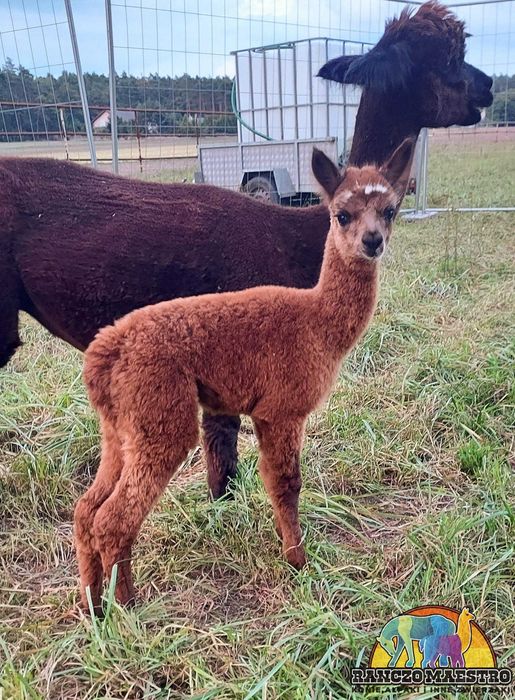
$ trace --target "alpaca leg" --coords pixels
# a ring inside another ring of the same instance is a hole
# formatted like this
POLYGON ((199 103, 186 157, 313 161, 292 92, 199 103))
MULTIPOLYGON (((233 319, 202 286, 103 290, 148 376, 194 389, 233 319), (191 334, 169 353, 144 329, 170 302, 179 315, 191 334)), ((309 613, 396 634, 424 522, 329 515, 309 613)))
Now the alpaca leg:
POLYGON ((395 652, 393 656, 388 663, 388 667, 395 667, 397 663, 402 652, 406 646, 404 640, 399 636, 396 647, 395 652))
MULTIPOLYGON (((0 248, 0 278, 2 282, 2 292, 0 296, 0 367, 5 366, 21 342, 18 333, 18 315, 20 307, 20 292, 21 284, 17 270, 9 252, 10 246, 5 243, 7 239, 3 236, 0 248)), ((2 224, 2 234, 6 224, 2 224)), ((8 211, 3 213, 5 221, 5 213, 9 216, 8 211)))
POLYGON ((409 643, 406 643, 406 648, 408 656, 408 659, 406 663, 406 667, 413 667, 415 663, 415 659, 414 652, 413 643, 410 638, 409 643))
POLYGON ((236 476, 237 468, 237 445, 238 433, 241 421, 238 416, 215 415, 203 412, 203 442, 207 468, 208 484, 210 495, 214 500, 225 494, 230 480, 236 476))
POLYGON ((255 427, 260 449, 260 455, 258 465, 264 484, 273 506, 276 528, 282 538, 283 552, 288 562, 298 570, 306 564, 298 513, 298 502, 301 485, 300 458, 303 437, 304 419, 274 424, 259 420, 254 420, 255 427))
POLYGON ((96 611, 100 613, 101 596, 103 576, 101 559, 96 547, 93 532, 93 520, 98 509, 113 491, 121 474, 123 463, 120 440, 112 423, 106 418, 101 418, 102 444, 101 461, 94 482, 85 494, 78 500, 74 514, 74 530, 81 584, 81 604, 84 610, 88 611, 88 605, 85 588, 89 586, 93 604, 96 611))
MULTIPOLYGON (((115 593, 116 599, 122 604, 128 604, 134 601, 134 591, 130 563, 132 547, 144 520, 154 504, 163 492, 171 477, 187 456, 188 451, 198 443, 197 399, 194 386, 188 397, 189 386, 183 387, 184 394, 180 390, 180 377, 170 379, 170 384, 179 395, 178 401, 167 401, 161 386, 161 398, 163 406, 154 408, 151 415, 143 416, 139 424, 124 441, 124 464, 121 476, 113 492, 98 510, 94 518, 93 529, 105 576, 110 578, 114 564, 119 564, 115 593)), ((158 395, 154 391, 153 396, 157 399, 158 395)))

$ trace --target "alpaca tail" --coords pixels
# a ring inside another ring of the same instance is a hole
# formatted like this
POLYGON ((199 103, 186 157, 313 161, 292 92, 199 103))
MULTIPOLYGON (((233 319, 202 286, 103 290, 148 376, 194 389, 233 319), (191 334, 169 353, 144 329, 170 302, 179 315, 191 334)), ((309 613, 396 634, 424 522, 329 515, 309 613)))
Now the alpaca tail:
POLYGON ((120 356, 123 343, 123 336, 115 326, 107 326, 99 331, 94 339, 85 352, 84 373, 84 379, 88 392, 90 400, 94 407, 105 413, 114 414, 114 406, 111 389, 112 372, 113 368, 120 356))

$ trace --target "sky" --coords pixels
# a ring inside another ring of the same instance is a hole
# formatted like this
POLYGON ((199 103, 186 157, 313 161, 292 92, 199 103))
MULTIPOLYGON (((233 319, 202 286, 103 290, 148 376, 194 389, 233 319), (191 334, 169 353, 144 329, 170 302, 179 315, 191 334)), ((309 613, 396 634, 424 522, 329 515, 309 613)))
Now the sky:
MULTIPOLYGON (((234 75, 234 59, 230 51, 281 42, 319 36, 374 43, 382 35, 385 19, 401 12, 404 4, 395 0, 112 0, 116 71, 142 75, 157 72, 162 75, 234 75)), ((64 69, 75 71, 65 11, 64 0, 0 0, 0 63, 9 56, 16 65, 20 63, 38 75, 58 74, 64 69)), ((454 2, 454 9, 473 35, 468 41, 468 61, 489 73, 515 73, 515 0, 470 5, 454 2)), ((106 73, 108 64, 104 0, 71 0, 83 71, 106 73)))

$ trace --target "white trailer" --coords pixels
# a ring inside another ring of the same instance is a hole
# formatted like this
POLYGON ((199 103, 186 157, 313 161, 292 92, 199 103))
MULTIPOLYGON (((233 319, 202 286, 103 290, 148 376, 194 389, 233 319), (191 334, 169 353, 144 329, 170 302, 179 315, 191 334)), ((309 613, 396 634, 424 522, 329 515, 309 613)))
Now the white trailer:
POLYGON ((315 75, 328 60, 344 54, 361 54, 369 47, 367 43, 324 38, 313 38, 304 40, 234 51, 236 76, 233 92, 233 108, 238 120, 238 142, 226 146, 199 146, 199 169, 195 180, 244 191, 252 195, 278 203, 285 198, 310 196, 316 190, 311 171, 311 156, 314 145, 320 148, 341 165, 345 162, 350 149, 361 92, 359 88, 325 81, 315 75))

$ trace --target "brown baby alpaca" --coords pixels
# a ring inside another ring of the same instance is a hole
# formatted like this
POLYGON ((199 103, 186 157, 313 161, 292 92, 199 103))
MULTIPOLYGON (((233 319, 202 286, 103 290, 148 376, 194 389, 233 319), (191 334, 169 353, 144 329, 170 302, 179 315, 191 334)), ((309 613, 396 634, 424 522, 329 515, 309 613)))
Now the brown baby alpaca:
POLYGON ((122 604, 134 600, 130 561, 131 549, 143 520, 199 437, 198 409, 231 415, 246 414, 252 417, 259 445, 259 470, 273 507, 277 532, 281 535, 284 553, 289 563, 298 569, 306 563, 297 509, 301 485, 300 456, 306 417, 325 399, 334 383, 341 363, 366 328, 376 305, 378 262, 389 239, 392 220, 407 183, 413 140, 407 139, 384 166, 349 167, 342 177, 333 163, 320 150, 313 153, 313 171, 325 194, 331 221, 318 285, 308 290, 267 286, 236 292, 178 299, 139 309, 100 331, 86 352, 84 376, 92 404, 99 413, 102 433, 101 463, 93 485, 79 501, 75 511, 75 534, 81 581, 82 605, 87 609, 86 586, 90 587, 93 606, 100 611, 103 578, 118 564, 116 599, 122 604))

